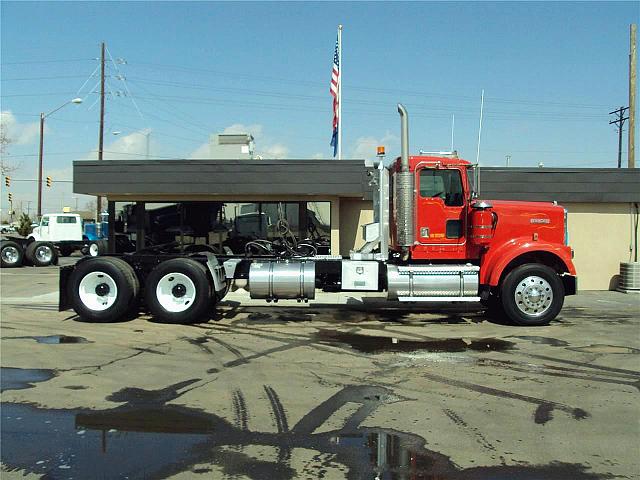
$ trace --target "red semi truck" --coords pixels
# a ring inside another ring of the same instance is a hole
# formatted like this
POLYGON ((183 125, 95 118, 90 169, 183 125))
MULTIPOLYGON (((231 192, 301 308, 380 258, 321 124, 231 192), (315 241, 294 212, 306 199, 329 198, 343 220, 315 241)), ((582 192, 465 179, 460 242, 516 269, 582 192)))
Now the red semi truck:
POLYGON ((79 316, 89 321, 106 322, 137 314, 142 308, 161 321, 175 323, 196 322, 208 318, 215 303, 224 297, 232 280, 246 279, 251 297, 268 301, 313 299, 317 289, 333 292, 387 292, 388 300, 419 303, 481 302, 492 313, 505 317, 517 325, 544 325, 556 317, 562 308, 565 296, 575 294, 577 289, 576 273, 568 240, 566 210, 555 203, 479 200, 472 190, 473 164, 455 157, 439 156, 409 156, 408 151, 408 117, 404 106, 398 105, 401 121, 401 156, 386 168, 381 160, 369 164, 374 190, 374 222, 363 227, 364 246, 345 257, 292 252, 281 255, 217 255, 206 249, 188 254, 157 250, 81 259, 76 265, 61 268, 59 310, 73 308, 79 316))

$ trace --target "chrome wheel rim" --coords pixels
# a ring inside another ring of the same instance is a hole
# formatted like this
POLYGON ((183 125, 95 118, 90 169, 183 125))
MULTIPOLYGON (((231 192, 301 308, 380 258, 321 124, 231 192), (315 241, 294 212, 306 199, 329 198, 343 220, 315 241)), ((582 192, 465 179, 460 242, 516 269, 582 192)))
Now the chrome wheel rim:
POLYGON ((99 255, 99 249, 97 244, 94 243, 89 246, 89 255, 95 257, 99 255))
POLYGON ((35 250, 35 256, 39 262, 46 263, 50 263, 53 257, 53 252, 50 246, 44 245, 40 245, 35 250))
POLYGON ((160 305, 167 311, 173 313, 179 313, 188 310, 194 303, 196 296, 196 287, 192 280, 186 275, 181 273, 173 272, 162 277, 158 282, 156 289, 156 297, 160 305))
POLYGON ((551 286, 547 280, 538 276, 529 276, 522 279, 516 287, 514 297, 517 308, 523 313, 529 316, 536 317, 541 316, 548 311, 552 304, 553 300, 553 291, 551 286))
POLYGON ((109 275, 100 271, 95 271, 84 276, 80 282, 78 291, 81 302, 89 309, 95 311, 103 311, 111 307, 116 301, 118 294, 118 288, 113 278, 109 275))
POLYGON ((2 259, 5 263, 10 264, 14 264, 18 262, 19 258, 19 252, 17 248, 12 246, 7 247, 3 248, 1 253, 2 259))

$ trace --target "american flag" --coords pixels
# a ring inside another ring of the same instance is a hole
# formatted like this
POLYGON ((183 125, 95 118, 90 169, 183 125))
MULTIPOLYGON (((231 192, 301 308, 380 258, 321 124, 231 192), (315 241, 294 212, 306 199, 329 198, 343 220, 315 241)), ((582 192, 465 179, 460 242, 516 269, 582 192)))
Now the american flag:
POLYGON ((330 145, 333 146, 334 151, 332 156, 336 157, 338 146, 338 125, 340 120, 339 117, 339 87, 340 89, 339 80, 340 76, 339 53, 339 40, 337 39, 334 53, 331 79, 330 92, 333 97, 333 131, 330 145))

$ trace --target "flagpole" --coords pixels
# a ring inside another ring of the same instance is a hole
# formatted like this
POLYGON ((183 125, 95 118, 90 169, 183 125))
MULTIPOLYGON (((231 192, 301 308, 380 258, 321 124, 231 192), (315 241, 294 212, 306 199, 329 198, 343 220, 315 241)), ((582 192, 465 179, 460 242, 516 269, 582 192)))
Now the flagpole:
POLYGON ((338 29, 338 45, 339 65, 338 90, 338 159, 341 160, 342 158, 342 78, 343 74, 342 55, 342 32, 343 26, 339 24, 338 29))

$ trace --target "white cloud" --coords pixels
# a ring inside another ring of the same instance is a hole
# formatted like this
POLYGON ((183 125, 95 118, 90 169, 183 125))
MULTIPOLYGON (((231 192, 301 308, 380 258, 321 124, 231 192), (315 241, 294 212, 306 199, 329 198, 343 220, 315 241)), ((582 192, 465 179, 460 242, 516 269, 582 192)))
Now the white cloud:
MULTIPOLYGON (((21 145, 33 143, 39 139, 39 122, 25 123, 18 122, 16 118, 10 110, 0 112, 0 123, 6 135, 10 140, 11 144, 21 145)), ((45 133, 47 130, 46 123, 45 125, 45 133)))
POLYGON ((203 144, 191 153, 188 157, 190 159, 205 159, 209 158, 210 154, 210 146, 208 142, 203 144))
MULTIPOLYGON (((147 136, 152 134, 150 129, 143 129, 124 136, 120 137, 115 141, 104 146, 103 157, 106 160, 128 160, 145 159, 148 153, 152 159, 154 142, 152 135, 149 139, 149 152, 147 152, 147 136)), ((97 159, 97 149, 93 149, 88 155, 87 159, 97 159)))
POLYGON ((398 137, 388 132, 382 138, 378 138, 371 136, 363 137, 359 137, 356 141, 351 154, 351 158, 358 159, 374 159, 376 156, 378 146, 385 146, 387 153, 390 153, 392 149, 396 148, 398 144, 398 137))
POLYGON ((317 153, 315 153, 312 157, 312 159, 316 159, 320 160, 321 159, 325 159, 325 155, 323 153, 319 152, 317 153))
POLYGON ((266 145, 262 148, 256 147, 256 153, 261 156, 265 159, 286 159, 289 153, 289 149, 285 146, 281 144, 277 143, 278 144, 266 145))

